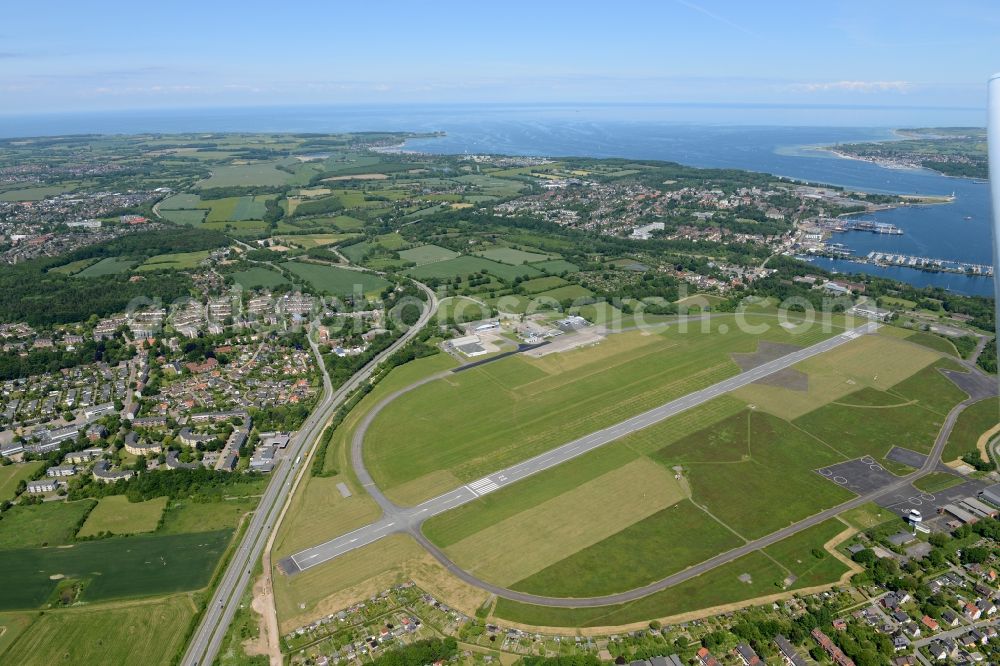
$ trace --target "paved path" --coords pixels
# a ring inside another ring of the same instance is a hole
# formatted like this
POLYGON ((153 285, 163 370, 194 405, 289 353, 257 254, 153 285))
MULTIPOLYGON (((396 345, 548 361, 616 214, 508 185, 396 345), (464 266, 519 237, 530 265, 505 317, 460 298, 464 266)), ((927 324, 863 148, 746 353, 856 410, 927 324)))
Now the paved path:
MULTIPOLYGON (((871 497, 865 496, 811 517, 647 586, 616 595, 583 599, 544 597, 511 591, 481 580, 460 568, 422 534, 420 527, 427 519, 584 454, 611 442, 791 366, 813 356, 829 351, 860 336, 877 330, 878 324, 867 323, 859 327, 753 368, 706 388, 692 393, 445 493, 414 507, 400 507, 391 502, 376 486, 363 461, 363 444, 366 431, 381 410, 401 395, 448 374, 440 373, 423 379, 384 398, 369 411, 356 429, 352 442, 352 463, 361 483, 383 509, 384 515, 380 520, 286 558, 278 565, 290 576, 374 542, 390 534, 401 532, 409 533, 455 575, 466 582, 508 599, 555 606, 572 607, 596 606, 633 600, 681 582, 816 524, 846 509, 869 501, 871 497)), ((912 475, 899 480, 900 486, 911 481, 912 475)), ((935 445, 943 449, 946 436, 935 445)), ((957 413, 948 417, 953 425, 957 413)), ((890 490, 883 487, 878 494, 890 490)))
POLYGON ((291 490, 293 477, 308 464, 308 456, 336 408, 342 404, 349 394, 369 378, 380 363, 408 342, 427 324, 437 307, 436 295, 424 285, 417 283, 428 295, 428 304, 417 323, 404 333, 399 339, 378 355, 338 389, 334 391, 318 348, 310 338, 310 343, 323 374, 324 390, 322 398, 289 444, 286 457, 276 465, 260 502, 251 517, 248 526, 206 608, 181 663, 185 666, 208 665, 213 663, 251 577, 251 571, 261 555, 291 490))

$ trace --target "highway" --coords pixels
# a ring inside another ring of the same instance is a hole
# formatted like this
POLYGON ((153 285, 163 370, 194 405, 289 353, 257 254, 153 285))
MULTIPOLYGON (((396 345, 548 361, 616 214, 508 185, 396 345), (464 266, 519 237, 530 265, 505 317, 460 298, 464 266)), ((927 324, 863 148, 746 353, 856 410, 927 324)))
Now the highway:
POLYGON ((380 363, 408 342, 426 325, 437 309, 437 296, 423 284, 415 283, 429 296, 426 306, 418 321, 396 341, 367 364, 341 387, 334 391, 317 345, 310 339, 313 352, 323 373, 324 390, 321 399, 288 445, 286 456, 275 467, 260 503, 252 515, 242 538, 233 553, 190 641, 181 663, 185 666, 208 665, 213 663, 251 577, 251 572, 259 559, 291 490, 294 477, 309 464, 310 454, 325 426, 335 411, 355 389, 370 377, 380 363))
POLYGON ((469 574, 456 565, 421 533, 420 526, 427 519, 594 450, 627 435, 650 426, 814 356, 831 350, 856 338, 876 331, 879 324, 867 323, 806 348, 798 350, 615 424, 562 445, 544 453, 440 495, 414 507, 400 507, 391 502, 377 487, 363 462, 363 442, 366 431, 381 410, 401 395, 449 373, 440 373, 423 379, 384 398, 369 412, 356 429, 352 443, 352 464, 361 482, 385 512, 380 520, 349 533, 292 555, 278 565, 291 576, 397 532, 409 532, 449 570, 464 581, 503 597, 517 600, 556 606, 576 606, 599 605, 634 599, 677 583, 808 526, 791 526, 785 530, 714 558, 668 579, 654 583, 657 589, 643 588, 619 595, 589 599, 570 599, 541 597, 519 593, 492 585, 469 574))

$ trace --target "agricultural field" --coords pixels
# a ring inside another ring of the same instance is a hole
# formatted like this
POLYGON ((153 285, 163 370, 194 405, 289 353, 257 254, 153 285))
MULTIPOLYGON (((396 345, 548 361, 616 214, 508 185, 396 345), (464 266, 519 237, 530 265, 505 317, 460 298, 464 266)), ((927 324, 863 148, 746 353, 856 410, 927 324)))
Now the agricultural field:
POLYGON ((106 257, 75 274, 75 276, 84 278, 91 277, 97 277, 105 275, 121 273, 128 271, 139 262, 135 260, 121 257, 106 257))
POLYGON ((65 275, 73 275, 84 269, 97 261, 97 258, 87 258, 68 263, 48 270, 65 275))
POLYGON ((173 270, 188 270, 196 267, 210 256, 211 251, 206 250, 192 252, 167 254, 159 255, 146 259, 136 270, 140 271, 173 270))
POLYGON ((401 251, 398 253, 403 261, 412 262, 419 266, 436 262, 453 259, 459 256, 459 253, 451 250, 434 245, 425 245, 401 251))
POLYGON ((567 285, 569 283, 560 277, 554 276, 546 276, 525 281, 520 284, 520 287, 525 293, 532 294, 543 292, 567 285))
POLYGON ((278 237, 279 242, 287 246, 294 246, 307 249, 337 244, 351 238, 356 238, 358 234, 319 233, 321 234, 302 234, 282 236, 278 237))
POLYGON ((159 208, 161 211, 176 210, 208 209, 209 205, 202 201, 201 197, 197 194, 187 193, 179 193, 171 196, 160 203, 159 208))
POLYGON ((200 225, 205 221, 207 210, 161 210, 161 215, 166 219, 177 224, 192 226, 196 226, 200 225))
POLYGON ((0 192, 0 201, 37 201, 71 191, 77 187, 77 184, 66 183, 61 185, 54 185, 33 187, 29 187, 18 189, 11 189, 0 192))
POLYGON ((328 222, 341 231, 347 232, 359 231, 365 227, 365 222, 359 219, 345 215, 341 215, 321 221, 328 222))
POLYGON ((5 663, 46 666, 55 663, 88 664, 106 663, 123 664, 171 664, 184 644, 187 627, 196 611, 188 596, 178 595, 161 600, 58 610, 39 615, 0 656, 5 663))
POLYGON ((231 273, 233 279, 245 289, 269 289, 288 283, 287 279, 278 272, 262 267, 254 267, 246 270, 231 273))
MULTIPOLYGON (((365 449, 366 461, 378 484, 392 497, 406 497, 408 501, 427 498, 438 492, 491 472, 735 374, 739 370, 729 354, 756 351, 757 337, 728 329, 726 335, 668 329, 656 334, 633 332, 610 336, 595 347, 549 355, 539 359, 515 356, 422 386, 396 399, 381 412, 370 428, 365 449), (420 478, 431 474, 437 482, 425 484, 420 478), (477 419, 467 419, 469 413, 479 414, 477 419), (424 415, 435 414, 433 423, 424 415), (480 405, 491 405, 485 413, 480 405)), ((816 328, 804 335, 795 335, 779 327, 772 327, 762 339, 808 345, 829 335, 816 328)), ((709 324, 716 333, 728 317, 714 317, 709 324)))
POLYGON ((432 278, 445 279, 457 277, 466 278, 470 275, 485 272, 500 278, 511 281, 518 277, 532 278, 540 276, 541 272, 530 266, 512 266, 499 263, 482 257, 463 255, 453 259, 441 261, 409 269, 407 274, 419 280, 423 280, 432 278))
POLYGON ((552 258, 549 255, 526 251, 508 247, 497 247, 477 252, 475 254, 497 262, 512 265, 520 265, 529 263, 546 261, 552 258))
POLYGON ((438 321, 444 321, 453 317, 461 322, 469 322, 489 318, 491 314, 490 308, 477 300, 471 298, 458 296, 441 300, 437 313, 438 321))
POLYGON ((370 294, 379 292, 391 284, 384 279, 371 273, 318 264, 290 261, 281 265, 310 284, 319 291, 338 296, 347 296, 359 291, 365 294, 370 294))
POLYGON ((167 497, 155 498, 144 502, 132 503, 123 495, 112 495, 99 500, 98 504, 90 513, 77 535, 81 537, 93 536, 106 532, 113 534, 134 534, 155 531, 167 503, 167 497))
POLYGON ((281 186, 292 180, 291 174, 278 170, 274 163, 259 163, 259 164, 225 166, 215 168, 211 177, 199 183, 197 187, 201 189, 222 188, 226 187, 281 186))
POLYGON ((36 612, 25 612, 21 613, 0 613, 0 659, 19 636, 27 629, 28 629, 37 616, 36 612))
POLYGON ((533 267, 547 274, 552 275, 570 274, 579 272, 579 267, 568 261, 560 259, 544 261, 532 264, 533 267))
POLYGON ((227 547, 232 530, 220 530, 202 533, 117 537, 78 543, 68 548, 22 548, 0 551, 0 565, 8 581, 0 601, 0 610, 36 608, 42 605, 62 582, 77 581, 82 584, 81 600, 93 602, 123 598, 151 596, 198 589, 206 586, 219 559, 227 547))
POLYGON ((253 220, 260 220, 266 212, 265 202, 269 199, 273 199, 276 195, 260 195, 256 196, 250 196, 230 197, 222 199, 204 201, 202 204, 211 208, 205 221, 209 223, 218 222, 253 220))
POLYGON ((37 461, 20 464, 13 464, 4 466, 0 466, 0 502, 10 500, 14 498, 18 484, 23 480, 25 482, 31 479, 37 471, 46 465, 43 461, 37 461))
POLYGON ((546 299, 551 299, 561 303, 565 301, 578 301, 582 299, 587 299, 592 297, 593 293, 589 290, 579 285, 574 284, 570 284, 565 286, 535 294, 535 298, 546 299))

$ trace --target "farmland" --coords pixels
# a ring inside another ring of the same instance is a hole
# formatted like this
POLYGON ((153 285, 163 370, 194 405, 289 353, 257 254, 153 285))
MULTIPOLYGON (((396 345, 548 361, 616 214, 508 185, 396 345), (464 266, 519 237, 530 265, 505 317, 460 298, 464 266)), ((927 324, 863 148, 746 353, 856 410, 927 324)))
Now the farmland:
POLYGON ((425 245, 406 250, 400 251, 400 257, 405 261, 414 263, 419 266, 436 262, 453 259, 458 256, 458 253, 448 249, 433 245, 425 245))
POLYGON ((550 260, 548 259, 552 258, 545 254, 540 254, 536 252, 530 252, 508 247, 498 247, 478 252, 477 255, 498 262, 513 265, 519 265, 550 260))
POLYGON ((69 548, 22 548, 0 551, 0 564, 9 582, 0 603, 0 610, 38 608, 50 597, 60 580, 67 579, 83 582, 82 599, 93 602, 120 598, 149 596, 198 589, 206 585, 232 534, 231 529, 202 533, 121 537, 78 543, 69 548))
POLYGON ((78 533, 81 537, 97 535, 106 532, 114 534, 131 534, 155 531, 167 503, 167 497, 162 497, 143 502, 130 503, 124 495, 113 495, 101 499, 96 507, 92 510, 78 533))
POLYGON ((286 268, 321 292, 338 296, 347 296, 358 292, 369 294, 382 290, 391 285, 388 281, 376 275, 370 273, 357 271, 326 265, 292 261, 281 264, 286 268))
POLYGON ((512 266, 500 263, 481 257, 463 255, 452 259, 439 261, 410 269, 407 274, 419 280, 434 278, 443 279, 458 277, 466 278, 470 275, 483 272, 508 280, 512 280, 518 277, 537 277, 541 275, 540 271, 530 266, 512 266))
POLYGON ((217 222, 259 219, 263 216, 265 209, 264 201, 267 197, 261 196, 244 196, 240 197, 231 197, 215 200, 207 200, 203 203, 209 206, 210 210, 206 219, 207 222, 217 222))
POLYGON ((233 279, 245 289, 269 289, 283 284, 287 284, 287 279, 282 275, 272 270, 261 267, 254 267, 249 269, 232 273, 233 279))
POLYGON ((128 271, 138 262, 132 259, 120 257, 106 257, 75 274, 76 277, 97 277, 112 274, 122 273, 128 271))
POLYGON ((169 270, 188 270, 194 268, 207 259, 211 252, 207 250, 193 252, 165 254, 151 257, 138 267, 137 270, 142 271, 169 270))
POLYGON ((196 610, 187 596, 173 596, 162 600, 60 610, 39 615, 2 655, 5 662, 23 665, 46 665, 59 662, 78 664, 114 663, 170 664, 183 645, 187 626, 196 610))
POLYGON ((196 226, 201 224, 205 221, 207 210, 161 210, 161 215, 168 220, 175 223, 192 226, 196 226))
POLYGON ((216 168, 211 177, 199 184, 200 189, 221 188, 239 186, 245 187, 256 186, 275 186, 284 185, 290 179, 290 174, 277 170, 274 163, 260 163, 260 164, 225 166, 216 168))

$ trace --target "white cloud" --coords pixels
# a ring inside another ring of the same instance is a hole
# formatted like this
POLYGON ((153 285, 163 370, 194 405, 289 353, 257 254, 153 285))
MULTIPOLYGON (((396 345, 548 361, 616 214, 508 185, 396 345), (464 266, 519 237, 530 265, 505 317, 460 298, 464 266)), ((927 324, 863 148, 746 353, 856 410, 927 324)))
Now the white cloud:
POLYGON ((873 81, 843 80, 831 82, 813 82, 794 84, 789 87, 795 90, 809 92, 843 91, 868 93, 877 92, 888 92, 907 93, 915 87, 912 83, 905 81, 873 81))

